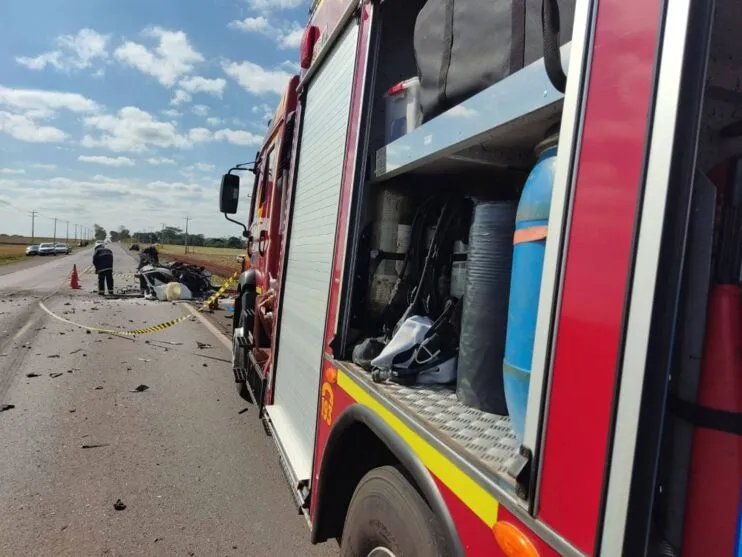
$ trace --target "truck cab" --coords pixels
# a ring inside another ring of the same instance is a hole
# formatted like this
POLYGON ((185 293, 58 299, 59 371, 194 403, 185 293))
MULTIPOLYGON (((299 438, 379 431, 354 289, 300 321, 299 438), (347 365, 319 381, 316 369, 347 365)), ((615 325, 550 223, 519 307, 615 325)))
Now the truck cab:
MULTIPOLYGON (((239 393, 246 397, 251 395, 261 400, 266 392, 274 335, 274 302, 280 279, 279 272, 283 233, 281 225, 287 202, 285 192, 289 174, 297 97, 295 92, 299 77, 294 77, 289 82, 268 126, 268 131, 251 169, 254 179, 250 199, 249 219, 244 233, 247 239, 246 256, 238 283, 238 290, 233 321, 233 368, 239 393)), ((230 172, 223 177, 222 198, 227 194, 232 206, 221 206, 225 215, 236 212, 239 195, 239 176, 230 172)), ((241 166, 235 170, 245 170, 241 166)))

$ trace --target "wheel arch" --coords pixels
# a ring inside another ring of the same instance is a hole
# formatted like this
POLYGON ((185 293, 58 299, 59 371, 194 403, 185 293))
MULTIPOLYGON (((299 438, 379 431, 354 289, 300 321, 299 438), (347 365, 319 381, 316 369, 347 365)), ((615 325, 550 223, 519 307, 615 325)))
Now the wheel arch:
POLYGON ((453 520, 440 492, 431 474, 405 441, 385 422, 375 413, 367 407, 359 404, 353 404, 340 415, 331 429, 322 458, 317 489, 313 490, 312 497, 317 497, 316 509, 312 518, 311 541, 317 543, 341 536, 345 518, 356 485, 368 471, 379 466, 397 464, 402 467, 408 479, 419 492, 438 518, 454 555, 463 557, 465 553, 453 520), (359 458, 359 453, 363 453, 364 458, 359 458), (331 493, 332 497, 324 496, 331 493))

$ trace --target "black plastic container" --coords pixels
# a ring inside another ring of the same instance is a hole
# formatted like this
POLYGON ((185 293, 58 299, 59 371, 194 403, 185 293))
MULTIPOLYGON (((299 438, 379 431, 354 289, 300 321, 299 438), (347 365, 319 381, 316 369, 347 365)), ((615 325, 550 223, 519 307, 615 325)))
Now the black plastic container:
POLYGON ((505 344, 509 293, 513 251, 513 239, 517 203, 510 201, 480 201, 475 205, 469 237, 466 284, 463 302, 456 394, 460 401, 468 406, 495 414, 508 415, 503 385, 503 361, 505 344))

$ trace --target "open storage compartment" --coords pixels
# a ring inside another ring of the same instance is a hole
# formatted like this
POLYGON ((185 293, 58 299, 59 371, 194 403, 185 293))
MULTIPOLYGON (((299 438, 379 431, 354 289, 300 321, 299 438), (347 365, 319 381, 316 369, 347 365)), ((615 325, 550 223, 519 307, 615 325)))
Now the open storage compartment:
POLYGON ((692 29, 686 53, 686 75, 681 86, 681 107, 676 134, 676 157, 669 190, 655 304, 656 311, 650 342, 634 473, 635 481, 628 509, 624 550, 636 555, 644 541, 638 531, 647 517, 651 528, 649 556, 674 557, 699 557, 715 555, 739 556, 742 522, 742 353, 742 84, 742 39, 738 30, 742 20, 742 4, 735 0, 716 0, 707 59, 700 60, 706 34, 706 13, 713 13, 714 3, 696 6, 691 12, 692 29), (698 102, 701 93, 700 113, 692 106, 698 102), (691 144, 697 133, 697 144, 691 144))
MULTIPOLYGON (((551 83, 539 58, 387 144, 389 136, 388 96, 398 84, 416 77, 418 71, 414 47, 415 20, 425 1, 415 0, 409 2, 389 1, 380 4, 368 80, 373 94, 366 99, 365 136, 359 157, 367 162, 356 191, 354 222, 348 253, 353 254, 346 269, 341 332, 331 345, 336 365, 397 411, 404 420, 446 452, 448 458, 509 493, 515 493, 516 483, 510 468, 520 449, 535 321, 563 96, 551 83), (510 347, 518 356, 510 366, 521 373, 515 399, 519 407, 515 428, 506 405, 503 376, 506 342, 511 281, 527 285, 529 304, 524 310, 531 319, 523 346, 510 347), (526 255, 518 265, 513 242, 533 245, 540 256, 526 255), (530 204, 535 220, 525 218, 526 206, 518 217, 518 203, 530 204), (520 265, 521 274, 528 268, 528 281, 513 279, 512 270, 520 265), (396 353, 388 351, 395 343, 399 345, 396 353), (386 353, 384 366, 377 358, 386 353), (516 227, 527 231, 517 236, 516 227)), ((562 64, 566 67, 570 49, 567 36, 561 49, 562 64)))

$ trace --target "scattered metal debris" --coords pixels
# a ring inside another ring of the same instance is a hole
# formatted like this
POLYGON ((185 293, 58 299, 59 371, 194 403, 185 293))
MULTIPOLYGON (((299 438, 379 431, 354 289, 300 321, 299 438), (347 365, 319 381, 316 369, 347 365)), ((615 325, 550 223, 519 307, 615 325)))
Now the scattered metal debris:
POLYGON ((198 349, 208 349, 213 348, 213 346, 207 343, 204 343, 197 341, 196 342, 198 349))
POLYGON ((16 407, 12 404, 4 404, 0 405, 0 412, 6 411, 12 409, 13 409, 16 407))
POLYGON ((103 388, 103 386, 97 386, 96 385, 95 390, 102 390, 103 388))
POLYGON ((83 449, 89 449, 105 447, 109 446, 109 444, 107 443, 92 443, 90 444, 85 444, 81 445, 82 450, 83 449))
POLYGON ((238 414, 242 414, 247 412, 250 409, 246 407, 247 408, 244 408, 238 412, 238 414))
POLYGON ((146 363, 151 361, 150 359, 142 358, 137 358, 141 361, 146 363))
POLYGON ((113 506, 115 510, 120 511, 126 509, 126 504, 125 504, 120 500, 122 499, 117 499, 113 506))
POLYGON ((129 392, 143 392, 148 390, 149 388, 149 386, 145 384, 140 384, 134 389, 129 392))
POLYGON ((82 351, 82 350, 83 349, 79 348, 75 350, 74 349, 71 353, 70 351, 70 355, 72 355, 82 351))
POLYGON ((63 375, 63 373, 59 372, 53 372, 55 373, 51 373, 48 375, 52 378, 56 378, 59 377, 63 375))
POLYGON ((31 373, 27 373, 26 376, 27 378, 31 378, 40 377, 40 374, 35 373, 33 372, 29 372, 31 373))
POLYGON ((51 354, 53 355, 48 355, 47 358, 58 358, 61 356, 58 354, 51 354))

